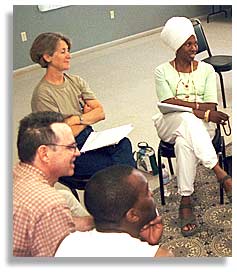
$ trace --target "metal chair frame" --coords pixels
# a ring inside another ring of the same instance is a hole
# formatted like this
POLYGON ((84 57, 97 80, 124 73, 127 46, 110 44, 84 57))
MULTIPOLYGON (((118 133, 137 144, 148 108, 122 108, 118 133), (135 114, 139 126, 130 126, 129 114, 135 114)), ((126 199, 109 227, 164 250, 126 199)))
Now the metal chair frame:
POLYGON ((212 16, 222 13, 224 13, 226 19, 227 17, 227 11, 222 8, 222 5, 219 5, 219 10, 215 11, 215 5, 212 5, 212 12, 207 15, 207 23, 209 23, 209 18, 212 16))
POLYGON ((200 20, 195 18, 196 19, 191 19, 191 21, 193 25, 198 42, 198 50, 197 54, 201 53, 202 52, 207 51, 208 55, 208 57, 201 60, 212 65, 215 71, 219 76, 220 82, 221 92, 222 96, 223 106, 225 108, 227 107, 225 93, 223 75, 222 77, 222 72, 231 71, 232 69, 232 56, 226 55, 212 55, 212 54, 200 20))

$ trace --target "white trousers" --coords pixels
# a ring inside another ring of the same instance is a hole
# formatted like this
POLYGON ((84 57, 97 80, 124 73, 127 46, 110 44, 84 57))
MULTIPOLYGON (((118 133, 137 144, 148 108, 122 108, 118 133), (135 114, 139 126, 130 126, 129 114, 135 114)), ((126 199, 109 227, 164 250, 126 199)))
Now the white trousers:
POLYGON ((182 196, 190 196, 194 190, 194 182, 196 174, 196 169, 199 162, 201 162, 206 168, 212 169, 217 164, 218 160, 215 150, 212 144, 212 138, 214 137, 216 125, 213 123, 207 123, 197 117, 193 114, 188 112, 176 112, 174 113, 169 113, 164 115, 159 113, 152 118, 154 122, 159 138, 166 142, 175 143, 175 152, 177 161, 176 165, 176 169, 178 189, 178 193, 182 196))

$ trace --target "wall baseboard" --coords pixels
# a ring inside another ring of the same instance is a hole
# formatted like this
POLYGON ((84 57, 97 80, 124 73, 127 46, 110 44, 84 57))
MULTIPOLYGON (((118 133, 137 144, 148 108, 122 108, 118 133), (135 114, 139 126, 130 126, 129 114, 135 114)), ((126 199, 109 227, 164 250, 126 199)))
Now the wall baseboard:
POLYGON ((101 44, 91 47, 72 53, 72 56, 77 56, 78 54, 83 55, 81 54, 86 54, 101 50, 118 45, 124 43, 137 39, 147 36, 148 36, 161 32, 161 31, 163 27, 158 27, 160 28, 157 28, 146 31, 132 35, 119 39, 111 41, 101 44))
MULTIPOLYGON (((76 57, 79 55, 83 55, 95 52, 101 50, 111 47, 130 41, 161 32, 161 31, 163 27, 159 27, 154 29, 153 29, 139 33, 132 35, 119 39, 108 42, 94 46, 87 48, 71 53, 72 58, 75 57, 76 57)), ((24 73, 32 71, 38 69, 43 69, 38 65, 40 64, 33 64, 28 66, 17 69, 13 71, 13 76, 18 76, 24 73)))

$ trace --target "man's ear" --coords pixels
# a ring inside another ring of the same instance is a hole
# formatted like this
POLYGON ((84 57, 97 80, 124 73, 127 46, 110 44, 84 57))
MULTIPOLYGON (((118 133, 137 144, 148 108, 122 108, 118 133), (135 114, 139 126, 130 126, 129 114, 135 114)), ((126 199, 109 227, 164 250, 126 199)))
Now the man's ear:
POLYGON ((40 145, 42 146, 39 146, 37 150, 37 154, 40 160, 45 163, 48 163, 49 159, 48 151, 48 147, 44 145, 40 145))
POLYGON ((126 217, 129 222, 134 223, 138 222, 140 220, 140 216, 138 210, 134 208, 132 208, 128 210, 126 214, 126 217))

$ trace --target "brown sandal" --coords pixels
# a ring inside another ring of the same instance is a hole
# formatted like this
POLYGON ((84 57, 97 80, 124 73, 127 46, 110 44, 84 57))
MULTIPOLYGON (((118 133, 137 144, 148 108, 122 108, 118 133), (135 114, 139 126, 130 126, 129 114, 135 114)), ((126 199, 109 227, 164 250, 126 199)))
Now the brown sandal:
POLYGON ((179 209, 179 217, 180 221, 181 233, 182 233, 184 237, 192 236, 193 235, 197 232, 198 228, 198 226, 195 215, 193 213, 193 208, 191 203, 187 204, 182 204, 181 202, 179 209), (180 211, 184 209, 190 209, 191 211, 191 212, 190 216, 187 217, 182 214, 180 211), (188 230, 185 230, 182 228, 188 225, 194 225, 196 226, 192 229, 188 230))

